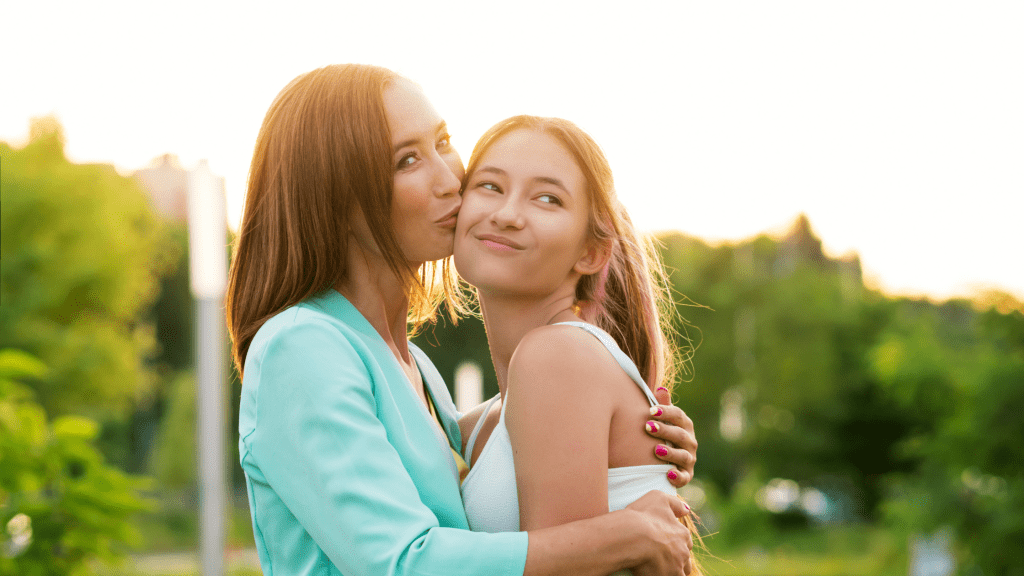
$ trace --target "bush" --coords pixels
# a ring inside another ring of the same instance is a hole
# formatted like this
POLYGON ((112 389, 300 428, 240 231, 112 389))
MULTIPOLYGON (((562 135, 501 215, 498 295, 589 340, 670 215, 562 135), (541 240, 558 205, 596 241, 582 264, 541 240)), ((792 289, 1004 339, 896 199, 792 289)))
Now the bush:
POLYGON ((0 553, 0 573, 26 576, 72 575, 89 574, 94 561, 112 562, 123 556, 128 546, 137 542, 138 537, 131 521, 133 515, 148 508, 149 504, 139 493, 147 484, 145 479, 129 476, 106 464, 94 444, 99 428, 94 421, 76 416, 63 416, 48 423, 45 411, 34 399, 29 388, 18 381, 43 377, 46 369, 38 360, 24 353, 9 349, 0 351, 0 525, 4 528, 0 553))

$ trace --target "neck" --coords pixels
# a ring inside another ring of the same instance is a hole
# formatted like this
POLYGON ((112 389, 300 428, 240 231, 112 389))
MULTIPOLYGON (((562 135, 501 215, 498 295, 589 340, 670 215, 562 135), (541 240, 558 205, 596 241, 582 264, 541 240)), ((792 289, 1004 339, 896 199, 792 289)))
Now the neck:
POLYGON ((543 298, 534 298, 522 296, 512 296, 478 291, 480 307, 487 333, 489 349, 496 374, 500 393, 503 399, 507 389, 508 368, 512 356, 521 340, 529 331, 542 326, 558 322, 580 320, 573 312, 574 286, 572 290, 562 290, 543 298))
POLYGON ((393 347, 403 361, 409 362, 407 331, 409 304, 408 293, 400 277, 396 275, 380 256, 363 248, 354 238, 348 242, 348 250, 345 277, 334 286, 366 319, 389 346, 393 347))

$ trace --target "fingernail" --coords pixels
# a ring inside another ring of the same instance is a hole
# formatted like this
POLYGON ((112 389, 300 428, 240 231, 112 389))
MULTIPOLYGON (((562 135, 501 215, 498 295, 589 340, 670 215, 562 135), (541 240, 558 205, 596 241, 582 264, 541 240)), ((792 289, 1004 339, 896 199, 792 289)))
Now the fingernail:
POLYGON ((668 448, 663 445, 658 445, 655 450, 655 453, 659 456, 664 456, 668 455, 668 448))
POLYGON ((667 473, 667 475, 669 479, 674 481, 678 478, 678 474, 673 470, 667 473))
POLYGON ((658 406, 653 406, 655 407, 651 407, 650 412, 651 416, 659 417, 663 414, 663 410, 658 406))
POLYGON ((658 430, 658 426, 655 422, 649 421, 647 423, 648 431, 652 433, 656 433, 658 430))
POLYGON ((689 513, 691 512, 691 509, 689 505, 685 503, 684 504, 684 505, 688 514, 689 513))
POLYGON ((659 387, 658 386, 657 391, 661 391, 668 392, 668 389, 665 387, 659 387))

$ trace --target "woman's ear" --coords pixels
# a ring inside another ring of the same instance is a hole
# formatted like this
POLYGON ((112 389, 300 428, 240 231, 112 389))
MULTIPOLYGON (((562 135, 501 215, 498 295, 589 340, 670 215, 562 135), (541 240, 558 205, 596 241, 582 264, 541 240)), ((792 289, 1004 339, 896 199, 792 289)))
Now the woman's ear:
POLYGON ((593 241, 588 241, 588 245, 586 250, 572 269, 582 276, 592 275, 598 272, 604 267, 611 257, 611 241, 609 240, 603 242, 593 241))

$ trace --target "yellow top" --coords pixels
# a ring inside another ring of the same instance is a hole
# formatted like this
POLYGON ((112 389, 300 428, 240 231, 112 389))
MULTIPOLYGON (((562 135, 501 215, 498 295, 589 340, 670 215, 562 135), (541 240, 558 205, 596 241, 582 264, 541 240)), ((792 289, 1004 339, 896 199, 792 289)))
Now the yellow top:
MULTIPOLYGON (((460 485, 466 477, 469 471, 469 467, 462 456, 454 447, 450 447, 454 459, 459 473, 459 477, 460 485)), ((444 434, 444 429, 435 408, 433 400, 430 394, 426 393, 428 409, 435 421, 442 430, 444 434)))

